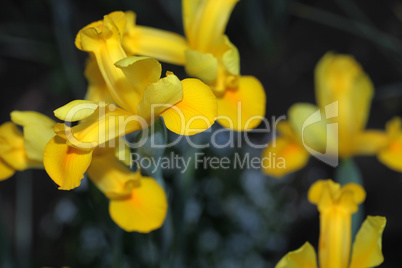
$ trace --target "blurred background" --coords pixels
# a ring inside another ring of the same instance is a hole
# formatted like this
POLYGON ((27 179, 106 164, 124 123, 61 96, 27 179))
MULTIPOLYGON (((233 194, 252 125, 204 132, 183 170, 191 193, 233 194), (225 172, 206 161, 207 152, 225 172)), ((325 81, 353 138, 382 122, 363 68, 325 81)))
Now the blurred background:
MULTIPOLYGON (((70 191, 60 191, 43 170, 32 170, 21 172, 0 184, 0 267, 221 267, 273 267, 284 254, 298 248, 307 240, 317 248, 319 229, 317 208, 307 202, 306 193, 311 184, 318 179, 334 178, 336 170, 311 157, 307 167, 280 180, 265 176, 258 169, 236 170, 194 170, 185 174, 172 170, 164 170, 164 176, 169 202, 169 213, 163 228, 149 234, 125 233, 114 224, 108 214, 108 200, 85 178, 80 188, 70 191)), ((326 1, 254 0, 241 0, 235 8, 225 32, 240 51, 242 75, 255 75, 265 87, 267 96, 266 116, 268 120, 286 114, 289 107, 296 102, 315 102, 313 77, 315 64, 328 51, 351 54, 359 61, 374 83, 375 91, 368 127, 383 129, 386 121, 402 113, 402 2, 397 0, 371 1, 330 0, 326 1)), ((36 110, 52 117, 53 110, 74 99, 83 98, 86 91, 86 83, 83 73, 87 54, 75 48, 74 39, 79 29, 115 10, 134 10, 139 24, 182 33, 181 8, 180 0, 141 0, 91 1, 65 0, 3 0, 0 12, 0 34, 1 122, 8 121, 11 110, 36 110)), ((353 160, 361 174, 367 194, 363 214, 386 216, 387 222, 383 238, 384 263, 380 267, 399 267, 402 235, 402 216, 400 206, 402 202, 402 175, 383 166, 375 157, 358 157, 353 160)), ((233 156, 236 152, 260 157, 261 150, 244 147, 224 150, 211 148, 203 151, 206 155, 233 156)), ((251 132, 247 135, 257 144, 267 143, 271 137, 267 134, 251 132)), ((182 67, 164 64, 163 69, 172 71, 181 78, 186 77, 182 67)), ((177 153, 186 156, 186 143, 181 143, 173 149, 177 153)), ((226 142, 228 133, 218 137, 226 142)), ((200 139, 208 138, 200 134, 200 139)))

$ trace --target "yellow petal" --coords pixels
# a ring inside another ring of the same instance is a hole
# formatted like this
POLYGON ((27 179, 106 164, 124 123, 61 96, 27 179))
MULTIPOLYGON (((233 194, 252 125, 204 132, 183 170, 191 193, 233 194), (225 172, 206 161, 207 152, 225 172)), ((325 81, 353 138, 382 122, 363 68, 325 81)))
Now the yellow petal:
POLYGON ((165 193, 163 189, 154 179, 147 177, 143 177, 140 181, 140 185, 134 188, 130 197, 125 199, 114 199, 110 200, 109 211, 112 219, 123 229, 128 232, 135 231, 143 233, 147 233, 162 226, 163 223, 166 216, 167 208, 167 201, 165 193))
POLYGON ((198 78, 207 83, 211 83, 217 78, 218 72, 218 60, 212 54, 208 53, 204 53, 194 50, 186 50, 185 53, 186 59, 186 63, 185 68, 188 75, 198 78))
POLYGON ((124 109, 136 114, 136 107, 141 97, 141 93, 137 92, 131 83, 131 81, 126 78, 123 72, 114 65, 117 61, 125 58, 126 54, 121 45, 121 40, 126 24, 125 13, 121 12, 113 12, 103 17, 105 18, 101 21, 92 23, 80 30, 76 38, 76 45, 79 49, 93 53, 96 59, 97 64, 101 74, 107 85, 109 92, 117 104, 124 109))
POLYGON ((375 155, 387 145, 388 141, 386 133, 382 131, 372 130, 367 130, 360 133, 356 134, 355 138, 354 149, 353 149, 356 155, 375 155))
POLYGON ((300 169, 306 165, 309 158, 309 155, 307 151, 297 143, 286 137, 278 137, 268 145, 268 147, 263 151, 262 158, 262 171, 266 174, 278 178, 300 169))
POLYGON ((15 173, 15 169, 14 169, 0 158, 0 181, 10 178, 15 173))
POLYGON ((114 99, 110 94, 106 83, 99 68, 94 55, 91 53, 87 60, 84 74, 88 82, 88 89, 86 94, 85 99, 96 102, 100 102, 102 101, 108 103, 114 103, 114 99))
POLYGON ((37 112, 31 111, 13 111, 11 114, 11 120, 15 123, 23 127, 24 143, 25 150, 29 160, 39 162, 43 162, 43 156, 44 150, 47 144, 51 138, 55 135, 53 129, 56 122, 44 115, 37 112))
POLYGON ((109 198, 113 199, 125 197, 131 194, 133 187, 139 184, 141 176, 140 174, 132 171, 126 166, 116 157, 114 148, 107 148, 103 149, 95 149, 92 160, 87 172, 88 176, 101 191, 109 198))
POLYGON ((353 213, 357 211, 359 205, 365 200, 366 194, 362 186, 354 183, 349 183, 341 187, 340 184, 336 183, 331 180, 319 180, 312 185, 309 190, 308 194, 308 198, 310 202, 317 205, 320 212, 330 209, 334 206, 339 206, 343 207, 343 210, 353 213))
POLYGON ((327 105, 332 103, 338 101, 339 109, 338 121, 339 125, 339 137, 340 155, 347 157, 352 153, 347 149, 353 147, 354 141, 353 136, 357 133, 363 130, 366 124, 370 109, 371 101, 374 91, 370 78, 364 72, 360 65, 353 57, 346 55, 338 55, 331 53, 326 53, 317 65, 315 73, 315 81, 317 104, 322 110, 327 105))
POLYGON ((67 144, 82 150, 91 150, 97 146, 108 141, 143 128, 147 128, 148 124, 141 117, 134 115, 111 104, 111 105, 102 106, 98 107, 93 114, 83 120, 77 125, 72 128, 62 124, 57 124, 55 128, 56 134, 67 140, 67 144))
POLYGON ((264 89, 261 83, 255 77, 249 76, 241 76, 239 80, 239 85, 236 91, 229 88, 227 88, 223 96, 217 98, 218 106, 218 117, 217 121, 223 126, 238 131, 245 131, 250 130, 258 126, 264 117, 265 113, 266 98, 264 89))
POLYGON ((183 16, 184 28, 186 36, 191 48, 203 52, 207 51, 213 47, 217 39, 224 34, 228 20, 233 9, 238 0, 225 0, 221 1, 209 0, 182 0, 183 10, 183 16))
POLYGON ((148 27, 135 25, 135 14, 132 12, 126 12, 127 25, 127 29, 122 40, 122 44, 124 49, 128 55, 140 55, 149 56, 165 62, 180 65, 185 65, 185 50, 189 49, 184 37, 178 34, 171 32, 148 27))
POLYGON ((166 127, 171 131, 181 135, 191 135, 196 134, 205 130, 212 126, 213 123, 217 114, 217 104, 216 99, 209 87, 197 79, 185 79, 181 81, 183 86, 183 96, 182 100, 170 108, 160 113, 164 120, 166 127))
POLYGON ((402 172, 402 123, 400 118, 396 117, 389 121, 386 126, 386 130, 388 138, 388 144, 381 150, 377 156, 380 162, 381 162, 388 167, 398 172, 402 172))
POLYGON ((152 120, 161 114, 165 110, 169 108, 179 102, 183 99, 183 86, 179 79, 173 73, 168 73, 166 77, 161 79, 156 82, 151 84, 147 87, 145 91, 142 99, 139 104, 137 108, 138 114, 148 122, 152 120))
POLYGON ((24 170, 29 167, 28 160, 25 150, 24 145, 24 140, 22 132, 18 128, 14 123, 10 122, 5 122, 0 127, 0 155, 3 161, 4 161, 15 170, 24 170))
MULTIPOLYGON (((139 95, 142 98, 145 88, 149 85, 157 81, 160 77, 162 68, 160 63, 156 60, 152 58, 148 57, 140 57, 130 56, 132 57, 127 57, 115 63, 116 67, 122 70, 126 77, 131 83, 133 88, 139 95)), ((138 98, 137 105, 140 100, 138 98)))
POLYGON ((376 267, 382 263, 384 259, 382 252, 382 236, 386 223, 386 218, 378 216, 368 216, 362 225, 356 236, 352 251, 352 257, 351 261, 350 268, 373 267, 376 267))
POLYGON ((226 34, 224 37, 225 43, 228 47, 228 49, 223 53, 222 58, 222 62, 227 72, 232 75, 239 75, 240 73, 240 56, 237 47, 233 45, 227 37, 226 34))
POLYGON ((91 162, 93 151, 84 151, 68 146, 65 140, 57 136, 51 139, 45 149, 44 156, 44 162, 45 170, 55 183, 60 186, 59 189, 68 190, 75 188, 79 186, 83 177, 91 162))
POLYGON ((57 118, 64 121, 71 122, 79 121, 84 119, 90 116, 96 111, 99 106, 99 104, 95 102, 88 100, 74 100, 63 106, 55 110, 54 113, 57 118))
POLYGON ((317 260, 316 253, 314 249, 309 242, 306 242, 303 246, 296 250, 290 252, 281 259, 275 267, 276 268, 316 268, 317 266, 317 260))

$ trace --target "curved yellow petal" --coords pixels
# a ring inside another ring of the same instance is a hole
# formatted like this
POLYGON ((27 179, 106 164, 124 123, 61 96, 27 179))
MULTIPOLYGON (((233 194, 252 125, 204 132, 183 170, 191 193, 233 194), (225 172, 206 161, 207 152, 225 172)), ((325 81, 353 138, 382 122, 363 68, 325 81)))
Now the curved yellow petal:
POLYGON ((53 128, 56 122, 48 117, 40 113, 32 111, 13 111, 11 114, 11 120, 15 123, 23 127, 24 146, 28 159, 32 161, 43 162, 43 155, 46 145, 49 141, 55 134, 53 128))
POLYGON ((239 75, 240 73, 240 56, 237 47, 232 44, 226 35, 224 35, 224 43, 229 48, 225 50, 222 56, 222 63, 228 73, 232 75, 239 75))
POLYGON ((259 80, 252 76, 241 76, 239 80, 239 85, 236 91, 229 88, 227 88, 222 97, 217 97, 218 107, 218 116, 217 121, 223 126, 238 131, 245 131, 250 130, 258 126, 264 117, 265 113, 266 97, 264 89, 259 80))
POLYGON ((357 233, 355 241, 353 245, 351 261, 350 268, 372 267, 376 267, 382 263, 384 259, 382 252, 382 236, 386 223, 386 218, 379 216, 368 216, 357 233))
POLYGON ((131 56, 123 59, 115 63, 116 67, 122 70, 127 79, 131 82, 133 89, 138 93, 140 98, 136 102, 136 106, 139 102, 143 95, 145 88, 152 83, 157 82, 161 75, 162 68, 160 63, 155 59, 148 57, 143 57, 131 56))
POLYGON ((309 242, 306 242, 303 246, 298 249, 294 251, 292 251, 287 254, 279 261, 275 267, 276 268, 317 268, 317 259, 315 250, 309 242))
POLYGON ((238 0, 224 0, 220 1, 210 0, 182 0, 184 30, 191 49, 198 50, 202 52, 206 52, 214 46, 217 39, 224 34, 228 20, 233 9, 238 0))
POLYGON ((56 184, 60 186, 59 189, 64 190, 70 190, 79 186, 83 177, 91 162, 93 150, 89 151, 85 151, 74 148, 67 145, 65 140, 57 136, 56 136, 50 140, 44 151, 44 166, 47 173, 56 184))
POLYGON ((171 32, 148 27, 135 25, 135 14, 131 11, 126 12, 127 28, 122 40, 122 44, 124 49, 128 55, 140 55, 149 56, 168 63, 180 65, 185 65, 185 50, 189 49, 184 37, 178 34, 171 32))
POLYGON ((69 122, 73 122, 82 120, 90 116, 98 109, 99 105, 99 103, 93 101, 87 100, 74 100, 63 106, 59 108, 54 111, 54 114, 58 119, 69 122))
POLYGON ((170 108, 167 109, 160 114, 163 117, 166 127, 171 131, 181 135, 191 135, 199 133, 211 127, 217 115, 217 104, 216 99, 209 87, 197 79, 185 79, 181 81, 183 88, 183 99, 170 108))
POLYGON ((5 180, 11 177, 15 173, 15 169, 14 169, 0 158, 0 181, 5 180))
POLYGON ((148 86, 145 91, 142 99, 137 107, 138 111, 138 115, 145 119, 148 122, 152 120, 161 114, 165 110, 169 108, 179 102, 183 99, 183 86, 179 79, 172 73, 168 73, 167 76, 148 86))
POLYGON ((141 176, 139 172, 133 172, 116 157, 114 148, 103 149, 95 149, 93 154, 92 161, 88 169, 87 174, 88 176, 100 190, 110 199, 123 198, 130 195, 134 186, 138 186, 141 176))
POLYGON ((347 157, 353 154, 347 148, 353 148, 354 140, 352 137, 357 133, 363 130, 366 124, 370 109, 371 101, 374 91, 372 83, 369 77, 363 70, 359 63, 352 57, 348 55, 337 55, 333 53, 326 53, 317 65, 315 72, 315 83, 317 103, 322 110, 328 105, 338 100, 339 109, 338 119, 339 127, 339 137, 340 155, 347 157))
POLYGON ((153 179, 149 177, 143 177, 140 181, 140 185, 133 188, 132 192, 130 197, 125 199, 110 199, 109 212, 111 217, 115 222, 118 225, 127 232, 135 231, 143 233, 147 233, 162 226, 167 212, 167 202, 166 195, 162 187, 153 179))
POLYGON ((13 122, 4 122, 0 127, 0 153, 1 159, 14 169, 17 170, 26 170, 29 166, 28 162, 29 162, 27 155, 25 151, 23 134, 13 122))
POLYGON ((284 176, 290 173, 298 170, 305 166, 308 162, 309 156, 308 152, 301 146, 296 142, 286 137, 278 137, 268 145, 268 146, 263 152, 261 161, 262 165, 262 171, 267 175, 279 178, 284 176))
POLYGON ((200 79, 206 83, 211 83, 217 78, 218 74, 218 59, 209 53, 205 53, 194 50, 186 50, 185 53, 186 60, 185 69, 188 75, 195 77, 200 79))
POLYGON ((101 106, 97 108, 93 114, 81 121, 78 125, 71 127, 61 124, 56 124, 55 131, 57 135, 67 140, 67 144, 82 150, 91 150, 99 145, 123 135, 134 132, 134 131, 148 127, 148 123, 144 121, 141 117, 134 115, 111 104, 112 105, 101 106))
POLYGON ((86 66, 84 74, 88 82, 88 88, 84 99, 96 102, 100 102, 102 101, 108 103, 114 103, 114 99, 110 94, 106 83, 99 68, 95 57, 91 52, 86 62, 86 66))

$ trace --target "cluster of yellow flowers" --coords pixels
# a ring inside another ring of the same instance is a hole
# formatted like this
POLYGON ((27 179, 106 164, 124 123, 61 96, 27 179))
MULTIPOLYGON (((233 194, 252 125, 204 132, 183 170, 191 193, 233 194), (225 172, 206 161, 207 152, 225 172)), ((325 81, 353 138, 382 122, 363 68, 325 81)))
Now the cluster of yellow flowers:
MULTIPOLYGON (((154 178, 142 176, 141 170, 132 171, 121 156, 130 152, 120 137, 139 130, 146 130, 160 116, 169 130, 180 135, 193 135, 210 128, 215 121, 224 127, 238 131, 245 131, 258 127, 265 114, 266 98, 264 88, 255 76, 241 76, 239 52, 224 33, 228 20, 237 0, 183 0, 182 5, 185 36, 157 29, 136 25, 134 13, 117 11, 104 16, 103 20, 91 23, 78 32, 75 43, 77 48, 89 53, 85 73, 89 85, 85 100, 74 100, 54 111, 55 116, 63 122, 57 123, 46 116, 32 111, 15 111, 11 113, 11 121, 0 126, 0 179, 7 179, 17 171, 32 168, 44 168, 54 182, 64 191, 78 187, 85 173, 110 201, 109 210, 111 218, 125 231, 149 232, 160 227, 165 219, 168 205, 165 191, 154 178), (161 79, 162 68, 158 60, 184 66, 189 78, 181 80, 170 71, 161 79)), ((315 73, 317 106, 298 102, 289 109, 288 120, 278 123, 280 136, 269 144, 262 156, 274 153, 286 160, 286 168, 268 167, 262 171, 271 176, 281 177, 305 166, 310 155, 331 159, 348 158, 357 155, 377 155, 380 161, 396 171, 402 171, 402 139, 401 118, 394 118, 387 124, 386 131, 365 130, 373 94, 373 85, 359 64, 350 56, 327 53, 318 63, 315 73), (320 118, 309 125, 305 124, 313 114, 320 118), (337 129, 327 127, 337 122, 337 129)), ((340 185, 328 180, 317 182, 311 186, 308 196, 310 202, 318 206, 321 224, 318 259, 320 268, 372 267, 382 263, 381 238, 385 223, 384 217, 368 217, 359 231, 352 248, 351 218, 365 198, 365 191, 357 184, 340 185)), ((317 267, 316 253, 310 244, 306 243, 301 248, 286 255, 275 267, 317 267)))

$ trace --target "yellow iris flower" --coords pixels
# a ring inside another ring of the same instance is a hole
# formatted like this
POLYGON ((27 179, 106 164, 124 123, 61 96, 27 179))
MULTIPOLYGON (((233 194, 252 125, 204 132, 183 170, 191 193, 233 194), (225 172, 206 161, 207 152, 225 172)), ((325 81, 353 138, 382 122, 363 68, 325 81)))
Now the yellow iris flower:
POLYGON ((265 113, 266 98, 264 89, 259 80, 252 76, 240 76, 240 59, 238 50, 224 33, 231 13, 238 0, 183 0, 182 3, 185 38, 179 35, 169 32, 142 26, 135 25, 135 13, 127 12, 128 27, 123 37, 123 48, 131 55, 145 55, 157 58, 160 60, 175 64, 184 65, 187 73, 202 80, 210 86, 216 96, 218 104, 218 116, 217 120, 222 126, 239 131, 248 130, 256 127, 261 121, 265 113))
POLYGON ((12 122, 3 123, 0 127, 0 180, 4 180, 12 176, 17 171, 33 168, 43 168, 43 153, 47 142, 54 136, 53 127, 55 122, 49 118, 39 113, 31 111, 22 112, 20 111, 13 111, 11 114, 11 118, 12 122), (23 131, 20 130, 17 125, 22 127, 23 131))
POLYGON ((166 195, 161 186, 152 178, 142 177, 139 171, 133 172, 115 156, 119 146, 119 137, 135 131, 148 128, 158 116, 162 116, 167 128, 176 133, 184 135, 191 135, 203 131, 212 125, 217 112, 216 98, 207 85, 196 79, 186 79, 181 81, 172 73, 168 72, 166 77, 161 78, 161 66, 157 60, 147 57, 127 57, 121 46, 121 35, 124 31, 126 23, 125 14, 121 12, 114 12, 105 16, 104 20, 92 23, 80 30, 76 39, 76 46, 80 49, 91 53, 88 60, 85 74, 89 82, 86 100, 75 100, 54 111, 56 117, 67 122, 79 122, 71 128, 68 124, 59 123, 54 126, 55 136, 47 144, 44 154, 44 165, 47 172, 60 189, 69 190, 78 186, 85 173, 110 200, 109 208, 112 219, 122 228, 127 231, 149 232, 161 226, 166 215, 167 207, 166 195))
POLYGON ((268 166, 262 169, 266 174, 276 177, 280 177, 297 170, 305 166, 311 154, 331 158, 347 158, 358 155, 373 155, 377 154, 381 162, 394 169, 402 171, 402 133, 398 119, 394 119, 387 129, 388 134, 383 131, 365 129, 369 113, 371 100, 374 92, 373 86, 370 79, 353 57, 346 55, 337 55, 333 53, 326 53, 318 63, 315 70, 315 92, 318 106, 305 103, 296 103, 288 110, 288 120, 278 122, 277 129, 280 135, 270 143, 263 153, 261 157, 284 157, 286 164, 286 168, 273 166, 268 166))
MULTIPOLYGON (((98 149, 95 153, 88 171, 89 176, 95 184, 110 200, 109 209, 112 219, 122 228, 127 231, 148 232, 157 228, 163 224, 167 208, 166 196, 163 190, 154 179, 141 176, 140 172, 133 172, 126 166, 118 160, 114 149, 98 149), (151 195, 153 200, 148 200, 151 195)), ((55 135, 53 128, 57 123, 45 115, 32 111, 12 111, 11 116, 12 122, 6 122, 0 126, 0 180, 4 180, 10 177, 17 171, 35 168, 43 168, 43 156, 46 145, 55 135), (23 132, 16 126, 22 126, 23 132)))
POLYGON ((80 30, 76 39, 76 44, 79 49, 93 53, 110 94, 118 105, 97 103, 89 100, 75 100, 60 108, 55 111, 55 116, 60 119, 69 122, 81 121, 78 125, 72 127, 62 124, 56 124, 55 131, 57 136, 50 141, 45 150, 44 162, 45 168, 52 179, 63 189, 68 190, 77 187, 91 162, 94 149, 123 135, 146 128, 159 116, 163 116, 166 127, 172 131, 184 135, 192 135, 207 129, 213 124, 217 109, 215 97, 207 86, 197 79, 186 79, 181 81, 173 74, 169 72, 165 78, 160 79, 161 71, 161 66, 157 60, 146 57, 127 57, 120 44, 120 33, 124 31, 125 23, 125 14, 121 12, 114 12, 105 16, 103 21, 94 22, 80 30))
POLYGON ((278 268, 300 268, 304 267, 315 268, 362 268, 375 267, 381 264, 384 260, 382 252, 382 234, 386 224, 386 218, 378 216, 368 216, 362 225, 356 236, 355 240, 352 247, 351 226, 352 216, 358 209, 358 205, 364 201, 366 193, 363 188, 359 185, 351 183, 342 187, 338 184, 330 180, 322 180, 313 184, 309 190, 308 197, 310 202, 317 205, 320 216, 320 231, 318 255, 318 260, 319 266, 317 266, 317 260, 316 253, 311 244, 307 242, 300 248, 294 251, 290 252, 281 259, 275 267, 278 268))

